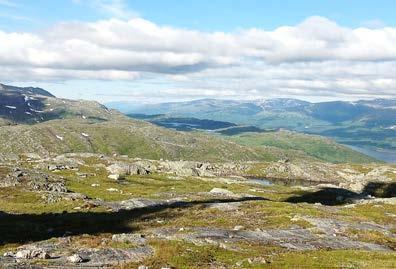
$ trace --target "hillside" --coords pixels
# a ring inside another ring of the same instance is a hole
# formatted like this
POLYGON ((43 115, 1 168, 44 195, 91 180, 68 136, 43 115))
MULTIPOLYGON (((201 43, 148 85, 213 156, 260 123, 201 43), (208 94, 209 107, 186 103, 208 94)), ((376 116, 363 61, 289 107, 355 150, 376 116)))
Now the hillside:
POLYGON ((377 160, 368 156, 357 152, 330 139, 315 135, 308 135, 300 133, 280 130, 281 131, 267 130, 252 126, 242 126, 227 122, 208 120, 203 120, 195 118, 186 118, 168 117, 162 114, 154 115, 133 114, 129 117, 143 119, 154 124, 171 129, 183 131, 205 131, 211 134, 219 134, 219 137, 250 147, 258 147, 265 148, 266 151, 277 156, 290 156, 294 158, 301 158, 305 156, 309 156, 323 161, 335 163, 347 162, 356 163, 364 163, 376 161, 377 160))
MULTIPOLYGON (((159 159, 174 159, 223 161, 232 160, 274 160, 284 157, 284 152, 278 150, 273 152, 262 149, 243 146, 209 135, 201 133, 188 133, 173 131, 147 123, 124 118, 116 115, 111 121, 97 122, 86 120, 67 119, 49 121, 33 125, 23 125, 0 127, 0 152, 7 153, 28 153, 33 152, 45 155, 53 153, 82 152, 91 152, 109 154, 114 153, 126 155, 133 157, 159 159)), ((310 158, 303 154, 298 154, 298 158, 310 158)))

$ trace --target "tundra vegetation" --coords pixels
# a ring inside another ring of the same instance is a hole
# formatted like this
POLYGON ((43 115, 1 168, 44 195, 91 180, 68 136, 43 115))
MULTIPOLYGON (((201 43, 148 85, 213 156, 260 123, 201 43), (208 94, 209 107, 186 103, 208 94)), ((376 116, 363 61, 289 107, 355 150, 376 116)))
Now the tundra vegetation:
POLYGON ((12 87, 3 85, 0 94, 7 97, 9 108, 3 108, 0 132, 0 266, 6 268, 274 268, 396 268, 396 222, 396 166, 383 163, 344 147, 329 139, 284 131, 273 133, 247 133, 227 138, 198 131, 180 132, 130 118, 93 102, 58 99, 41 89, 12 87))

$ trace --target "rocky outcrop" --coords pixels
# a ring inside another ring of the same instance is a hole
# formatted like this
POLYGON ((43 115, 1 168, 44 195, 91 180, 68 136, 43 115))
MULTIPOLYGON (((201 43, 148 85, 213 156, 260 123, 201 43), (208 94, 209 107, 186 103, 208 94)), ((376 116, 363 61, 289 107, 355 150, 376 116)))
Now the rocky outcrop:
POLYGON ((178 229, 170 229, 164 228, 152 230, 152 236, 168 240, 183 240, 197 245, 206 244, 213 244, 227 249, 227 244, 241 242, 254 242, 265 245, 271 244, 280 246, 287 249, 300 251, 305 250, 328 249, 353 249, 383 251, 391 251, 388 247, 376 244, 356 241, 344 236, 324 235, 319 235, 314 233, 310 230, 301 228, 261 230, 254 231, 242 230, 232 230, 204 227, 206 228, 199 228, 183 229, 183 233, 178 229))
POLYGON ((8 187, 23 186, 30 190, 37 191, 53 192, 62 193, 66 193, 67 189, 65 186, 64 180, 62 178, 52 175, 47 174, 36 170, 29 170, 29 169, 14 167, 6 176, 3 180, 0 180, 0 187, 8 187))
POLYGON ((8 252, 0 258, 0 263, 3 268, 23 268, 20 266, 26 266, 26 268, 109 268, 131 262, 138 262, 153 255, 153 250, 143 242, 140 246, 128 248, 115 248, 111 247, 91 248, 87 248, 75 245, 71 242, 69 238, 60 238, 57 242, 50 241, 43 241, 28 245, 22 246, 15 252, 8 252), (39 265, 39 260, 44 261, 46 265, 39 265))
POLYGON ((128 175, 145 175, 150 173, 151 171, 151 167, 149 166, 145 167, 138 164, 132 163, 131 163, 118 162, 106 167, 106 170, 112 175, 117 175, 121 176, 128 175))

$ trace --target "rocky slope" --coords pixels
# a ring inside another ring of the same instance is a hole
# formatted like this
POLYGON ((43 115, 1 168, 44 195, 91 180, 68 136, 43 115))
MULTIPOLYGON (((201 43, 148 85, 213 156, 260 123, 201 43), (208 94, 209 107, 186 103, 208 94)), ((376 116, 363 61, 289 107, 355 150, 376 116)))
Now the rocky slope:
POLYGON ((317 163, 272 162, 268 163, 254 162, 203 163, 199 162, 146 160, 87 153, 71 153, 47 158, 33 154, 23 155, 19 160, 0 162, 0 267, 5 268, 212 268, 288 268, 292 267, 327 268, 328 264, 322 261, 332 260, 330 267, 336 267, 391 268, 395 266, 395 192, 396 170, 394 166, 358 165, 341 165, 317 163), (353 189, 353 182, 364 182, 363 189, 353 189), (274 177, 270 182, 255 178, 259 176, 274 177), (305 181, 290 181, 289 178, 305 181))

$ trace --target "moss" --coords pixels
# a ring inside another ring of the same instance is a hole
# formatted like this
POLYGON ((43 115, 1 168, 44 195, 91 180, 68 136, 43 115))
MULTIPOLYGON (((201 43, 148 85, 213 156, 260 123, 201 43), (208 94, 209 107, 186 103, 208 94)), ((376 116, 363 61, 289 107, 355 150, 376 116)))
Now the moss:
POLYGON ((357 205, 352 208, 341 208, 337 213, 338 218, 346 218, 351 221, 360 222, 365 221, 369 221, 377 223, 382 224, 388 225, 394 223, 394 215, 396 215, 396 209, 394 205, 384 204, 364 204, 360 205, 357 205))
MULTIPOLYGON (((257 256, 260 257, 265 254, 266 248, 261 247, 256 250, 250 246, 250 252, 227 250, 218 246, 206 245, 199 246, 183 242, 175 241, 162 241, 154 240, 149 243, 155 250, 155 256, 140 263, 139 264, 144 264, 150 268, 160 268, 164 267, 200 269, 203 268, 261 268, 262 263, 248 264, 247 259, 257 256)), ((119 268, 136 268, 138 264, 132 263, 119 268)), ((272 247, 268 247, 268 252, 272 251, 272 247)))
POLYGON ((396 264, 396 254, 393 252, 375 252, 351 250, 337 250, 331 251, 320 250, 316 251, 294 252, 283 253, 274 257, 271 264, 268 265, 268 268, 369 268, 395 268, 396 264))
POLYGON ((27 191, 19 187, 9 187, 7 188, 0 188, 0 211, 6 212, 19 213, 26 213, 37 214, 47 212, 62 212, 66 210, 70 211, 77 206, 81 204, 77 201, 64 201, 64 200, 54 203, 46 203, 39 193, 27 191))
POLYGON ((396 249, 396 239, 389 234, 385 234, 381 232, 377 231, 361 230, 352 229, 348 229, 346 232, 347 235, 359 241, 367 242, 371 243, 375 243, 388 246, 393 249, 396 249))

